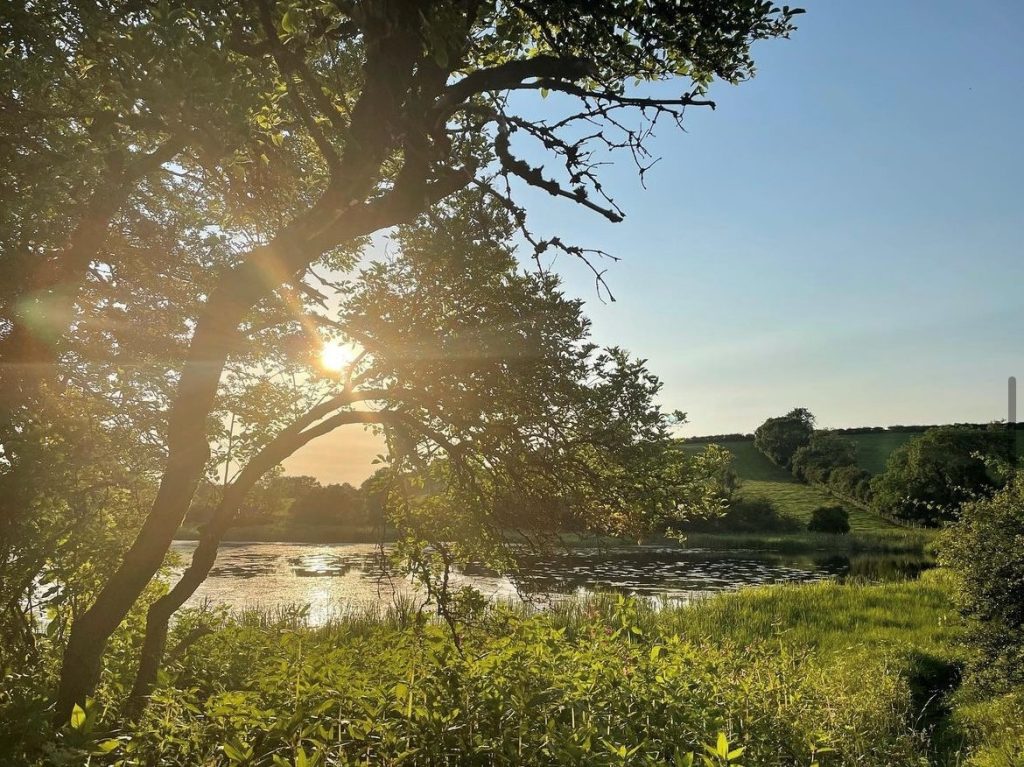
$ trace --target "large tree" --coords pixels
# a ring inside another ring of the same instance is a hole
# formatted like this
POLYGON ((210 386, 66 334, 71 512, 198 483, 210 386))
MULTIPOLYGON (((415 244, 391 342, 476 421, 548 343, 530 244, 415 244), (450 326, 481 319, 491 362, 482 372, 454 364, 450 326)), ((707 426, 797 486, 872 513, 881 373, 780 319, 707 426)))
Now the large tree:
MULTIPOLYGON (((389 441, 388 466, 379 480, 393 523, 406 533, 402 547, 411 568, 431 583, 438 563, 442 578, 453 563, 481 559, 504 563, 515 578, 514 560, 506 533, 516 528, 539 534, 568 527, 631 535, 685 515, 714 513, 720 504, 716 451, 696 457, 675 449, 668 430, 674 420, 653 402, 661 384, 639 363, 617 349, 600 351, 588 341, 589 326, 579 301, 564 298, 553 275, 522 272, 507 241, 512 227, 506 210, 477 193, 462 192, 398 232, 393 241, 400 250, 387 259, 370 265, 335 292, 336 322, 358 348, 324 397, 278 431, 270 430, 224 491, 204 528, 188 569, 172 590, 149 607, 145 645, 132 699, 137 706, 155 679, 170 616, 195 591, 212 566, 220 539, 238 515, 242 502, 266 470, 315 438, 346 425, 379 427, 389 441)), ((437 589, 442 609, 447 594, 437 589)))
MULTIPOLYGON (((170 358, 165 379, 169 404, 157 431, 166 450, 155 500, 134 542, 91 606, 75 622, 68 642, 55 717, 59 720, 87 695, 97 677, 104 645, 158 568, 208 464, 220 420, 213 418, 225 369, 237 362, 263 311, 304 290, 311 268, 335 263, 370 235, 410 221, 458 190, 478 186, 507 208, 537 256, 551 248, 589 259, 584 249, 529 232, 515 191, 528 184, 617 221, 622 216, 596 174, 604 151, 624 150, 643 164, 652 121, 662 118, 679 121, 686 107, 711 104, 705 93, 715 77, 735 84, 754 73, 749 47, 757 40, 789 34, 795 10, 747 0, 608 2, 385 0, 329 3, 213 0, 185 7, 111 2, 94 6, 59 2, 32 4, 2 27, 7 63, 30 73, 4 94, 19 119, 33 112, 66 114, 73 155, 80 141, 90 147, 91 103, 113 103, 114 146, 146 161, 142 170, 118 177, 128 194, 110 196, 115 213, 92 217, 87 203, 65 214, 68 189, 39 188, 31 207, 55 212, 59 223, 44 250, 25 248, 14 279, 22 281, 48 259, 69 267, 56 303, 30 298, 30 310, 9 311, 1 330, 7 340, 39 327, 52 334, 81 308, 80 290, 89 276, 103 283, 120 267, 120 240, 105 246, 147 175, 170 152, 175 162, 159 166, 179 183, 163 183, 151 205, 182 211, 188 204, 209 216, 204 234, 225 237, 226 258, 199 260, 201 310, 187 320, 187 352, 170 358), (150 109, 145 95, 160 92, 165 79, 196 87, 200 102, 179 116, 180 97, 150 109), (47 72, 32 74, 51 27, 58 32, 49 59, 67 87, 50 90, 47 72), (546 118, 531 117, 528 101, 511 93, 557 94, 546 118), (90 258, 68 257, 80 221, 101 234, 88 240, 90 258), (137 112, 161 116, 144 141, 126 133, 137 112), (224 142, 206 142, 202 128, 224 106, 224 142), (178 59, 195 64, 165 76, 159 67, 178 59), (65 103, 81 82, 92 85, 81 102, 65 103), (676 96, 650 84, 679 79, 676 96), (96 79, 82 78, 100 63, 96 79), (138 49, 153 38, 154 50, 138 49)), ((174 266, 173 253, 154 252, 149 265, 174 266)), ((52 136, 41 135, 34 156, 47 151, 52 136)), ((20 224, 31 219, 30 209, 14 209, 20 224)), ((23 126, 4 123, 5 137, 23 126)), ((153 218, 148 205, 134 219, 153 218)), ((37 133, 53 125, 39 119, 37 133)), ((25 306, 20 295, 6 300, 25 306)))
POLYGON ((808 445, 814 433, 814 416, 805 408, 795 408, 785 415, 769 418, 755 430, 754 445, 773 462, 785 468, 790 468, 793 459, 798 450, 808 445))
POLYGON ((884 472, 871 480, 872 505, 880 513, 910 522, 932 526, 955 519, 961 504, 990 496, 1005 482, 1000 465, 1013 459, 1015 445, 1013 432, 994 426, 988 429, 968 427, 948 426, 933 428, 901 445, 889 455, 884 472))

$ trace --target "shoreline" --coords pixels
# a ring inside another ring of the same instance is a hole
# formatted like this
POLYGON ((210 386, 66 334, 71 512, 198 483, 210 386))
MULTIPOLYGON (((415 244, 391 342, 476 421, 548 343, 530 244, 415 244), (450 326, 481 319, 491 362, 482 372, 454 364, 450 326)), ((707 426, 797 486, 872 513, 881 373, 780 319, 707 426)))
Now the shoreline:
MULTIPOLYGON (((775 551, 785 553, 839 552, 846 553, 931 554, 938 530, 897 528, 883 531, 863 531, 840 535, 804 532, 782 533, 691 533, 681 541, 664 536, 652 536, 639 541, 568 533, 556 536, 548 535, 541 540, 543 545, 567 548, 625 548, 648 546, 683 549, 775 551)), ((330 526, 284 527, 273 525, 239 527, 229 531, 223 538, 224 543, 362 544, 392 543, 398 538, 395 530, 330 526)), ((197 541, 200 533, 196 528, 180 528, 173 541, 197 541)), ((511 539, 524 540, 522 536, 511 535, 511 539)))

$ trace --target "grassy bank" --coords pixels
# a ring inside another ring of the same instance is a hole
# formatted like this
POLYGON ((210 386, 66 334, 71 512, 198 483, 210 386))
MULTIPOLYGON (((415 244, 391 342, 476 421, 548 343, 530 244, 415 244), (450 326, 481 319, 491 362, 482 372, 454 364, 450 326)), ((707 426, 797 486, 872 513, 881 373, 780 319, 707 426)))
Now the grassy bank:
MULTIPOLYGON (((132 726, 119 723, 115 709, 98 700, 83 727, 66 735, 67 756, 92 752, 92 764, 228 765, 441 764, 687 765, 690 755, 712 757, 711 765, 871 765, 960 765, 976 743, 1006 754, 1014 742, 993 743, 1000 735, 976 707, 1002 706, 1004 717, 1021 712, 1012 702, 962 703, 962 714, 949 710, 962 653, 956 641, 960 627, 946 596, 943 572, 928 572, 922 580, 880 585, 819 584, 748 589, 679 608, 656 609, 610 596, 564 604, 545 614, 503 606, 475 610, 454 636, 448 627, 405 609, 349 617, 320 628, 252 613, 227 622, 171 665, 144 718, 132 726)), ((117 653, 132 643, 122 636, 103 680, 111 703, 126 681, 117 653)))
POLYGON ((826 552, 930 554, 938 532, 932 530, 893 527, 855 532, 845 535, 834 535, 810 532, 729 534, 691 533, 686 536, 685 545, 694 548, 717 549, 748 549, 800 553, 826 552))

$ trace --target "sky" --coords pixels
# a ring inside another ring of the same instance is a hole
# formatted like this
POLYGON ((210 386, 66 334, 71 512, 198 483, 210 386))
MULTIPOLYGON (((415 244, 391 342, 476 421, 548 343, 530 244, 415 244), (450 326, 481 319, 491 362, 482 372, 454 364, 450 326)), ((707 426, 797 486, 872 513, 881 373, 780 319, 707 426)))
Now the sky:
MULTIPOLYGON (((791 39, 761 42, 754 50, 758 76, 738 86, 719 84, 711 90, 718 109, 690 109, 682 132, 665 124, 650 145, 659 160, 642 187, 627 157, 605 169, 601 179, 627 215, 618 225, 539 192, 523 196, 535 231, 615 254, 605 277, 617 301, 600 301, 590 272, 565 257, 555 264, 570 294, 584 298, 598 344, 623 346, 644 359, 663 382, 662 405, 689 413, 683 435, 749 432, 767 418, 800 406, 810 408, 821 427, 991 421, 1006 417, 1007 376, 1024 380, 1024 77, 1024 3, 1017 0, 821 0, 811 1, 791 39)), ((382 449, 370 434, 342 430, 313 443, 284 464, 287 472, 313 474, 323 482, 360 481, 373 472, 372 457, 382 449)))

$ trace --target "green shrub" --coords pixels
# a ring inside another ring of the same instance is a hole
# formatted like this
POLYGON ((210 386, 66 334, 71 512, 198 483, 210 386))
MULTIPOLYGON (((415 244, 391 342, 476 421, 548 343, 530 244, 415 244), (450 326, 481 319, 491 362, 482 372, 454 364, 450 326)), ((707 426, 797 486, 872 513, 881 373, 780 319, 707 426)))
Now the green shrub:
POLYGON ((829 432, 815 432, 807 445, 796 450, 791 460, 791 470, 798 480, 814 483, 827 483, 833 472, 843 467, 856 466, 856 444, 851 440, 829 432))
POLYGON ((870 473, 856 465, 846 465, 835 469, 830 473, 828 484, 830 488, 836 492, 860 499, 860 490, 862 483, 869 491, 870 485, 870 473))
POLYGON ((843 506, 822 506, 814 510, 807 527, 808 531, 835 534, 845 534, 850 532, 849 513, 843 506))
POLYGON ((781 513, 773 502, 764 498, 733 499, 725 513, 717 517, 687 522, 682 529, 689 532, 750 533, 761 532, 795 532, 802 529, 799 521, 781 513))
POLYGON ((969 502, 963 506, 958 520, 944 533, 940 550, 941 561, 954 574, 956 581, 955 600, 961 612, 969 621, 969 643, 976 652, 974 669, 976 680, 984 686, 1001 690, 1024 684, 1024 472, 1019 472, 1006 487, 991 498, 969 502))

